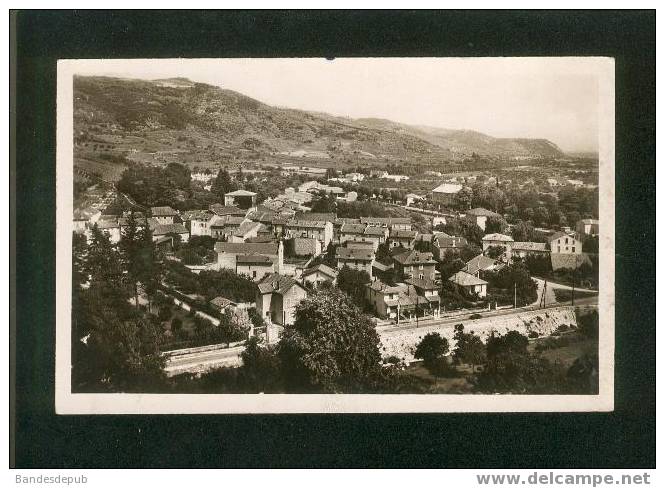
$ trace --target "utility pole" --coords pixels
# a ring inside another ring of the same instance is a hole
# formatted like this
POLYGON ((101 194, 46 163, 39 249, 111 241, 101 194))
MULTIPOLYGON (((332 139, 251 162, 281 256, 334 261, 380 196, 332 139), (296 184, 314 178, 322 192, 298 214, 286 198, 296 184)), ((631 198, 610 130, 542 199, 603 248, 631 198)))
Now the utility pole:
POLYGON ((571 306, 574 306, 574 301, 575 281, 575 270, 576 262, 577 260, 575 259, 574 267, 572 271, 572 283, 571 302, 571 306))
POLYGON ((516 285, 516 281, 514 284, 514 308, 517 308, 517 300, 516 285))

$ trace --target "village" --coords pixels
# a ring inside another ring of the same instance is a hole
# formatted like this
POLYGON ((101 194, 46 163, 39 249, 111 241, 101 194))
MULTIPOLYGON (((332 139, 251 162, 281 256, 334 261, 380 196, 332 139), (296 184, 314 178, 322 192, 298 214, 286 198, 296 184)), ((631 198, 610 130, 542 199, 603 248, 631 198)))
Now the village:
MULTIPOLYGON (((505 215, 481 207, 462 208, 460 202, 474 180, 450 178, 425 193, 406 192, 403 200, 382 198, 381 192, 365 197, 370 209, 400 210, 402 216, 376 216, 340 217, 335 210, 342 204, 359 205, 358 192, 349 189, 371 176, 360 173, 334 174, 312 168, 294 166, 281 169, 286 174, 301 172, 302 184, 285 188, 278 195, 257 201, 257 192, 240 188, 223 193, 223 198, 205 208, 177 210, 170 206, 141 207, 132 198, 113 189, 74 214, 74 231, 90 242, 94 230, 103 232, 112 246, 120 246, 129 226, 148 229, 154 245, 168 266, 179 271, 167 274, 159 285, 162 298, 215 327, 226 313, 250 313, 247 331, 220 342, 219 335, 207 334, 207 338, 172 342, 183 347, 169 351, 171 374, 204 371, 214 367, 238 365, 244 338, 258 337, 267 344, 278 342, 284 328, 294 323, 297 305, 315 290, 335 286, 347 293, 383 334, 406 327, 425 327, 452 320, 456 322, 480 319, 513 310, 525 311, 576 303, 595 303, 597 296, 597 253, 597 242, 600 227, 596 218, 581 218, 570 225, 534 228, 521 222, 509 225, 505 215), (253 284, 254 292, 245 292, 242 301, 236 296, 203 296, 190 282, 209 273, 224 271, 253 284), (107 214, 108 202, 123 198, 127 209, 120 214, 107 214)), ((224 169, 217 173, 192 173, 191 179, 210 191, 215 180, 235 181, 234 189, 243 183, 224 169)), ((166 333, 174 335, 182 319, 164 314, 166 333)), ((400 360, 413 361, 413 344, 403 348, 400 360)), ((496 186, 495 178, 486 178, 482 185, 496 186)), ((391 175, 383 172, 371 175, 375 179, 391 175)))

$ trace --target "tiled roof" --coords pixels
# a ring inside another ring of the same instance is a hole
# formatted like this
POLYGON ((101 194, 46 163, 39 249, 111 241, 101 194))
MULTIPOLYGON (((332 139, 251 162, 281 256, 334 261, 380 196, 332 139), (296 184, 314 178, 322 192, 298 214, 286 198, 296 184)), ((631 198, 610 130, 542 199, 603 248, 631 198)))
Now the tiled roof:
POLYGON ((500 215, 492 211, 482 208, 478 207, 467 211, 464 213, 467 215, 479 217, 478 216, 494 217, 492 216, 500 216, 500 215))
POLYGON ((508 242, 512 242, 514 241, 512 237, 504 234, 496 233, 491 233, 493 234, 488 234, 483 237, 482 240, 485 241, 495 241, 508 242))
POLYGON ((409 230, 392 230, 390 234, 391 239, 392 238, 414 239, 415 239, 417 235, 417 231, 409 230))
POLYGON ((222 309, 230 305, 237 305, 232 301, 224 297, 220 296, 219 296, 209 301, 209 303, 221 309, 222 309))
POLYGON ((272 265, 273 261, 270 257, 262 254, 240 254, 236 256, 236 264, 267 264, 272 265))
POLYGON ((183 221, 198 220, 208 220, 212 217, 213 213, 208 210, 188 210, 180 213, 180 217, 183 221))
POLYGON ((528 242, 514 242, 512 246, 513 251, 517 250, 532 251, 546 251, 546 243, 528 242))
POLYGON ((326 221, 318 221, 298 220, 292 219, 287 222, 287 226, 290 227, 310 228, 323 229, 326 225, 326 221))
POLYGON ((488 269, 494 266, 497 262, 496 260, 480 254, 467 262, 464 271, 470 274, 474 274, 479 271, 483 271, 488 269))
POLYGON ((338 274, 337 270, 334 269, 324 264, 319 264, 303 271, 302 276, 307 276, 316 272, 320 272, 324 274, 333 278, 336 278, 338 274))
POLYGON ((428 279, 408 278, 405 282, 423 290, 433 290, 438 288, 438 287, 433 280, 428 279))
POLYGON ((169 206, 163 206, 159 207, 153 207, 150 209, 151 213, 151 215, 155 217, 168 216, 173 216, 177 215, 177 213, 174 209, 169 206))
POLYGON ((428 252, 421 252, 412 250, 393 256, 393 259, 403 265, 420 264, 436 264, 436 260, 434 262, 432 253, 428 252))
POLYGON ((278 255, 278 243, 274 241, 269 243, 239 243, 219 242, 215 243, 214 250, 218 253, 245 254, 253 254, 278 255))
POLYGON ((259 291, 263 294, 270 293, 277 293, 283 295, 287 292, 294 286, 298 286, 302 287, 296 280, 290 277, 272 273, 274 274, 267 275, 262 278, 258 284, 259 291))
POLYGON ((169 234, 173 233, 174 234, 188 234, 188 232, 184 225, 179 223, 173 224, 160 224, 156 226, 152 229, 153 235, 157 235, 157 236, 169 234))
POLYGON ((115 228, 119 228, 119 224, 117 220, 101 220, 97 222, 98 229, 102 230, 115 228))
POLYGON ((228 193, 226 193, 225 196, 254 196, 257 194, 255 193, 250 191, 242 190, 238 190, 228 193))
POLYGON ((368 225, 362 234, 367 235, 385 236, 387 229, 382 227, 376 227, 368 225))
POLYGON ((457 248, 463 247, 467 245, 468 241, 463 237, 455 236, 451 236, 442 233, 441 235, 435 234, 434 238, 434 242, 440 249, 457 248))
POLYGON ((328 222, 334 222, 337 217, 335 213, 326 213, 304 212, 298 212, 295 217, 299 220, 315 221, 328 222))
POLYGON ((379 280, 376 280, 371 283, 367 284, 366 286, 375 291, 383 293, 398 293, 404 290, 404 286, 393 285, 393 286, 386 284, 379 280))
POLYGON ((373 250, 369 249, 347 248, 341 247, 336 248, 336 258, 341 259, 353 259, 358 260, 369 261, 373 260, 375 256, 373 250))
POLYGON ((358 224, 344 223, 340 229, 340 233, 353 234, 363 234, 365 229, 365 224, 358 224))
POLYGON ((218 203, 216 204, 212 204, 209 206, 209 210, 217 215, 221 216, 228 215, 242 215, 242 216, 246 215, 246 211, 239 208, 235 206, 226 206, 218 203))
POLYGON ((478 285, 487 284, 487 282, 468 273, 463 271, 459 271, 459 272, 449 278, 449 282, 450 281, 461 286, 473 286, 478 285))
POLYGON ((462 185, 446 183, 442 183, 442 184, 432 190, 432 192, 436 193, 440 193, 451 194, 458 193, 463 187, 462 185))
POLYGON ((263 224, 256 222, 247 221, 242 223, 238 229, 234 233, 234 235, 241 237, 255 230, 256 229, 258 233, 258 228, 263 224))

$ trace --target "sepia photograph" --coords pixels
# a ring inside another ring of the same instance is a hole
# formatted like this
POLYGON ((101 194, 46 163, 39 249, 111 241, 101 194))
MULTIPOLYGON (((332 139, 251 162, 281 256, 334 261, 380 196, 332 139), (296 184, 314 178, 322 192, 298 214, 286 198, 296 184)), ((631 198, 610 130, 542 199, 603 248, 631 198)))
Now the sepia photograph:
POLYGON ((57 61, 57 238, 56 411, 60 414, 131 413, 268 413, 568 411, 612 411, 614 404, 614 59, 595 57, 411 58, 74 59, 57 61))

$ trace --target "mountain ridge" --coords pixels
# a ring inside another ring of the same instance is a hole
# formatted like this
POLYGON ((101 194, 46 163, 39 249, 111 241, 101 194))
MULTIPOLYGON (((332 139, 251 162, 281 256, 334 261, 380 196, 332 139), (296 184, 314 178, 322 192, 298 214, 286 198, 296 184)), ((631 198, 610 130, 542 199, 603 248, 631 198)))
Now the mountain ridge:
POLYGON ((310 111, 272 106, 233 90, 194 81, 182 77, 147 80, 94 76, 75 76, 74 81, 74 119, 75 133, 79 142, 94 139, 111 143, 112 150, 129 151, 133 154, 173 152, 192 155, 193 159, 228 155, 251 156, 258 159, 274 156, 294 157, 347 162, 363 160, 391 163, 429 161, 461 161, 474 155, 501 158, 555 158, 564 156, 564 152, 553 143, 545 139, 515 138, 496 138, 476 131, 438 128, 424 125, 410 125, 379 118, 351 118, 310 111), (128 137, 135 142, 135 147, 129 144, 128 137))

